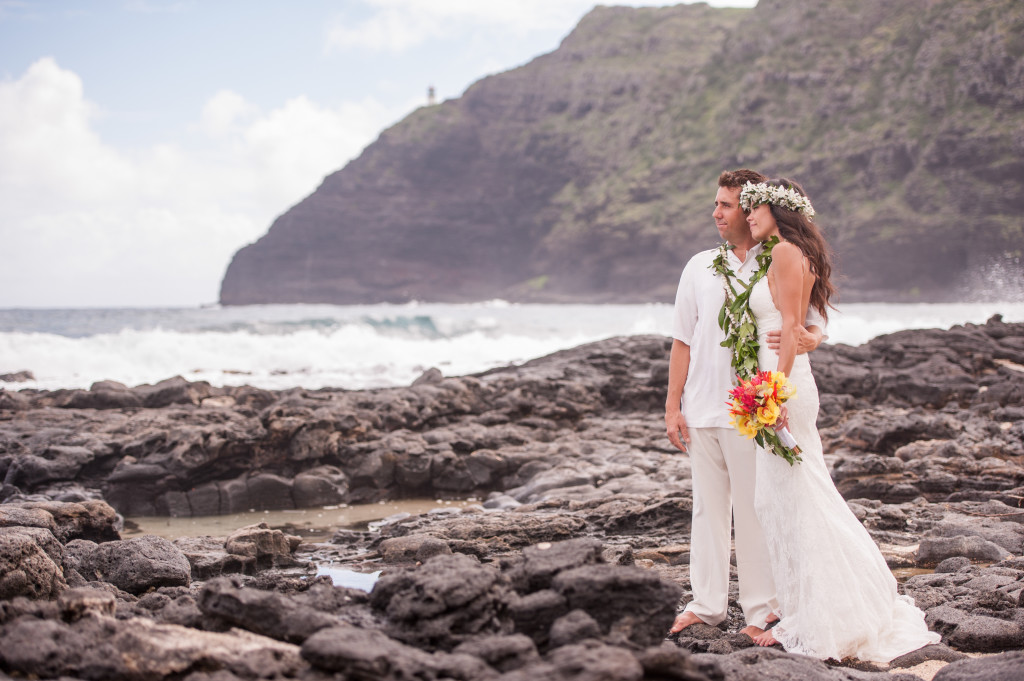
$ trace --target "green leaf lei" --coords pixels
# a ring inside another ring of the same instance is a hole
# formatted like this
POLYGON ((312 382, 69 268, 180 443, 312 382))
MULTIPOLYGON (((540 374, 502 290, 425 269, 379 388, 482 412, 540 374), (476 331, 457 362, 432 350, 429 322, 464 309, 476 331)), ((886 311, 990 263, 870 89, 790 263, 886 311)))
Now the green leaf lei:
POLYGON ((763 249, 756 257, 758 268, 747 283, 737 280, 734 271, 727 265, 727 253, 736 247, 725 242, 721 244, 710 268, 723 277, 725 286, 725 301, 719 314, 718 321, 720 327, 725 332, 726 338, 720 345, 730 348, 733 354, 732 366, 738 376, 748 380, 755 375, 758 369, 758 352, 759 348, 756 323, 749 307, 749 296, 754 285, 765 276, 771 263, 771 253, 773 248, 779 241, 776 236, 764 242, 763 249))

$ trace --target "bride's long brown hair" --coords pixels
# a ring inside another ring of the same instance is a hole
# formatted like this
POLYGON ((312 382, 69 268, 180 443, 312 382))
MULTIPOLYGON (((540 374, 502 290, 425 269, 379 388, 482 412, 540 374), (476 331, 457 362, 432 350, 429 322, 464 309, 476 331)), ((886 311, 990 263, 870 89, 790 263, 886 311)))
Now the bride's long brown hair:
MULTIPOLYGON (((829 300, 838 292, 830 280, 832 269, 833 253, 817 225, 802 213, 781 206, 769 205, 772 215, 776 222, 782 239, 795 244, 808 259, 811 272, 817 276, 810 295, 810 302, 827 321, 827 307, 834 307, 829 300)), ((787 178, 770 179, 766 184, 793 189, 803 196, 808 196, 799 184, 787 178)))

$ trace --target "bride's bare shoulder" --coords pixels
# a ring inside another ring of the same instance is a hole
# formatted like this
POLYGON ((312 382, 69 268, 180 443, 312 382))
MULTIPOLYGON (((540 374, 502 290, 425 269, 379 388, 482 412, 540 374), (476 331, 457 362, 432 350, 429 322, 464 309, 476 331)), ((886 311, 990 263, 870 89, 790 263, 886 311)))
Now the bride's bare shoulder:
POLYGON ((792 243, 787 241, 778 242, 772 249, 771 254, 773 260, 780 258, 790 258, 797 259, 803 256, 802 252, 799 247, 792 243))
POLYGON ((777 264, 781 266, 802 266, 806 259, 799 247, 792 243, 788 242, 780 242, 773 247, 771 254, 773 264, 777 264))

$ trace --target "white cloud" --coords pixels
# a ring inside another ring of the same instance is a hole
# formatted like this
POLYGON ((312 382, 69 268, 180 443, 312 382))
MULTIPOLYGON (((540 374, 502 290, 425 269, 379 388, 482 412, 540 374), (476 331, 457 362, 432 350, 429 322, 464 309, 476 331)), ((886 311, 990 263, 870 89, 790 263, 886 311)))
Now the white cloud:
MULTIPOLYGON (((564 31, 575 24, 598 3, 593 0, 503 0, 499 2, 484 2, 480 0, 358 0, 371 13, 359 20, 351 19, 351 13, 339 17, 327 33, 326 50, 370 49, 381 52, 401 53, 433 40, 451 38, 467 30, 492 30, 520 35, 536 31, 564 31)), ((757 0, 712 0, 709 5, 753 7, 757 0)), ((639 6, 677 4, 652 0, 622 0, 613 4, 639 6)))
POLYGON ((201 118, 201 126, 203 130, 212 136, 218 136, 226 134, 258 113, 258 109, 249 103, 240 95, 231 91, 225 90, 219 92, 206 102, 203 108, 201 118))
POLYGON ((0 241, 4 246, 4 265, 0 270, 0 307, 39 306, 193 305, 216 300, 219 282, 233 252, 264 233, 274 217, 314 190, 324 175, 341 167, 412 104, 394 111, 369 98, 327 109, 302 96, 266 113, 233 91, 218 92, 198 111, 189 148, 165 143, 127 153, 106 145, 91 126, 98 109, 86 99, 80 77, 48 58, 35 62, 19 80, 0 81, 0 241))
POLYGON ((427 41, 443 35, 442 26, 432 15, 420 13, 404 14, 398 11, 386 9, 358 22, 352 22, 341 20, 329 29, 327 41, 329 51, 334 48, 345 49, 367 49, 384 52, 402 53, 427 41))
POLYGON ((15 202, 30 198, 43 200, 55 194, 67 194, 81 201, 104 201, 113 197, 107 191, 130 177, 130 167, 115 152, 103 146, 88 124, 96 109, 84 99, 81 80, 73 73, 61 69, 52 58, 44 58, 31 65, 21 80, 0 84, 0 186, 15 193, 15 202), (60 164, 47 164, 47 159, 60 158, 60 164))
POLYGON ((505 0, 501 2, 483 2, 473 0, 361 0, 371 11, 368 17, 353 21, 350 15, 341 16, 329 29, 327 36, 327 50, 344 49, 369 49, 377 51, 400 53, 432 40, 447 38, 467 30, 480 29, 497 29, 507 33, 524 33, 529 31, 559 29, 571 26, 595 4, 590 0, 505 0))
MULTIPOLYGON (((284 200, 295 200, 312 191, 326 173, 338 169, 343 162, 356 156, 386 124, 391 124, 398 114, 371 98, 345 103, 334 109, 324 109, 303 96, 287 101, 284 106, 256 119, 243 131, 241 148, 258 175, 253 182, 273 183, 284 200)), ((409 102, 400 113, 406 113, 412 106, 409 102)), ((265 186, 264 191, 272 191, 271 186, 265 186)))

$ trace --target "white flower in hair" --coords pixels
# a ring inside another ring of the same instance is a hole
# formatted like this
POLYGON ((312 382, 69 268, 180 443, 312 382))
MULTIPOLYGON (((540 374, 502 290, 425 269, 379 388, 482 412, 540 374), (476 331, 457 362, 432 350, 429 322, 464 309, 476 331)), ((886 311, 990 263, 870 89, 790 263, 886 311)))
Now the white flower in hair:
POLYGON ((775 205, 802 213, 808 218, 813 218, 815 212, 809 199, 798 192, 792 187, 786 187, 771 185, 767 183, 761 183, 755 184, 748 181, 741 190, 740 199, 740 207, 747 212, 760 205, 765 204, 775 205))

